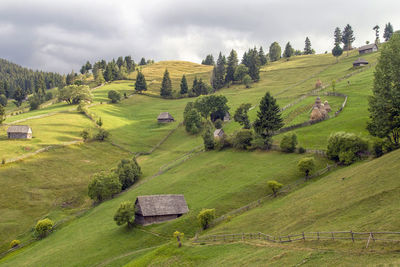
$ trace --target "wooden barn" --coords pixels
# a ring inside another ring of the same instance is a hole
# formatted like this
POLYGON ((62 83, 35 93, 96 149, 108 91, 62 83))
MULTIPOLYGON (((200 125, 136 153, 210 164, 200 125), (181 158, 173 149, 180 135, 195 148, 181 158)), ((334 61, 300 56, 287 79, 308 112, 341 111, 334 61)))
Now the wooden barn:
POLYGON ((230 118, 230 113, 228 112, 226 112, 224 116, 223 121, 226 122, 230 121, 231 117, 230 118))
POLYGON ((221 129, 216 129, 214 132, 214 138, 218 139, 222 137, 224 135, 224 131, 221 129))
POLYGON ((358 59, 357 60, 353 62, 353 67, 362 66, 368 65, 369 63, 369 62, 363 59, 360 58, 358 59))
POLYGON ((360 55, 374 52, 378 51, 378 47, 374 42, 373 44, 369 44, 361 47, 358 49, 360 55))
POLYGON ((7 130, 7 134, 9 139, 31 139, 32 137, 32 130, 29 126, 25 125, 11 125, 7 130))
POLYGON ((161 113, 160 113, 157 119, 159 123, 166 123, 173 122, 175 121, 171 114, 167 112, 163 112, 161 113))
POLYGON ((149 195, 145 196, 138 196, 135 202, 135 223, 142 225, 148 225, 156 223, 160 223, 178 218, 184 214, 188 213, 189 211, 188 207, 183 195, 149 195))

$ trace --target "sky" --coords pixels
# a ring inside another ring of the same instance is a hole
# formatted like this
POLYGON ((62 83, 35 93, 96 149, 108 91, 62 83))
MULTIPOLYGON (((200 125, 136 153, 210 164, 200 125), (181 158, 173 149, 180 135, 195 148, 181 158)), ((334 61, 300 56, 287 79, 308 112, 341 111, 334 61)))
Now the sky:
POLYGON ((333 34, 335 27, 343 28, 347 23, 352 26, 356 40, 353 45, 357 47, 364 45, 367 40, 373 42, 375 38, 374 26, 379 24, 381 40, 385 24, 390 22, 396 30, 400 29, 400 0, 365 0, 361 1, 323 0, 204 0, 200 1, 190 0, 52 0, 0 0, 0 57, 29 68, 66 73, 73 70, 77 72, 87 60, 93 62, 102 59, 110 60, 119 56, 130 55, 137 62, 143 57, 157 61, 166 60, 185 60, 199 63, 208 54, 213 54, 215 58, 221 50, 223 54, 228 54, 231 49, 235 49, 240 56, 249 48, 262 46, 266 52, 272 42, 277 41, 283 49, 288 40, 295 49, 303 50, 305 38, 309 36, 313 48, 319 53, 330 52, 333 47, 333 34))

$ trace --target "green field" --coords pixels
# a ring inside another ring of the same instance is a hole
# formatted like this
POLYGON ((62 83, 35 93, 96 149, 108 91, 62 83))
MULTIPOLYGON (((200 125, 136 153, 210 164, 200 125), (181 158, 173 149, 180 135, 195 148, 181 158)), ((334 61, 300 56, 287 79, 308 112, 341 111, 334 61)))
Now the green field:
MULTIPOLYGON (((51 150, 20 162, 0 167, 2 212, 7 215, 0 222, 2 249, 6 248, 8 242, 23 233, 19 238, 25 240, 30 238, 30 230, 36 220, 47 215, 56 221, 69 216, 70 222, 62 225, 48 237, 10 254, 0 261, 1 266, 90 266, 103 263, 109 266, 121 266, 130 262, 130 266, 227 265, 234 262, 238 265, 257 265, 267 262, 280 266, 295 265, 306 259, 308 264, 320 265, 328 262, 335 265, 345 260, 354 263, 398 263, 400 259, 389 251, 378 254, 365 253, 354 259, 351 253, 337 245, 323 244, 327 251, 320 251, 306 245, 224 244, 213 246, 192 246, 189 241, 199 229, 195 215, 203 208, 216 208, 218 217, 269 194, 266 182, 274 179, 286 185, 303 177, 297 170, 297 162, 307 155, 260 151, 241 151, 232 149, 202 152, 203 141, 200 135, 188 135, 180 124, 185 104, 195 98, 168 100, 158 97, 163 71, 168 67, 175 92, 179 89, 179 83, 183 74, 187 74, 189 87, 194 77, 201 77, 208 83, 212 67, 187 62, 165 61, 142 67, 149 86, 146 94, 134 94, 134 80, 112 82, 93 90, 94 103, 88 110, 102 119, 104 128, 111 133, 110 142, 86 144, 51 150), (112 218, 121 201, 134 199, 140 194, 184 194, 190 210, 189 214, 170 222, 127 230, 116 225, 112 218), (144 174, 137 184, 117 197, 92 208, 77 218, 72 214, 91 205, 86 194, 90 175, 98 171, 115 167, 118 161, 138 152, 148 152, 155 148, 151 154, 141 155, 138 160, 144 174), (186 234, 185 248, 179 250, 170 242, 172 233, 178 229, 186 234), (108 103, 107 92, 114 89, 129 96, 116 105, 108 103), (157 124, 157 115, 165 111, 170 112, 176 119, 175 123, 157 124), (9 204, 17 198, 16 210, 9 204)), ((358 163, 350 167, 337 169, 303 185, 283 197, 268 200, 261 206, 220 224, 201 234, 251 231, 259 231, 272 234, 286 234, 300 231, 329 230, 398 230, 397 204, 395 200, 400 188, 397 175, 399 152, 394 152, 379 159, 358 163)), ((233 85, 216 93, 227 97, 231 115, 241 103, 251 103, 253 107, 249 113, 250 119, 255 120, 260 100, 268 90, 276 97, 281 108, 313 90, 318 79, 325 85, 357 71, 350 66, 359 55, 354 52, 340 58, 339 63, 330 55, 298 56, 272 63, 262 68, 260 81, 247 89, 242 85, 233 85)), ((368 98, 371 94, 374 66, 338 83, 335 91, 348 95, 347 106, 339 116, 317 124, 295 130, 301 147, 325 150, 327 137, 335 131, 347 131, 371 138, 365 128, 368 117, 368 98)), ((6 123, 54 112, 60 113, 42 118, 32 118, 22 123, 32 125, 35 138, 29 141, 33 150, 47 144, 59 144, 68 140, 78 140, 80 131, 95 124, 82 115, 69 110, 76 107, 60 103, 46 108, 10 117, 6 123)), ((312 95, 284 111, 282 115, 286 126, 307 121, 316 96, 312 95)), ((5 143, 0 148, 10 158, 25 152, 26 141, 17 142, 6 140, 3 133, 0 142, 5 143)), ((343 98, 322 95, 332 89, 328 86, 320 95, 322 100, 328 100, 334 113, 343 102, 343 98)), ((240 129, 239 124, 232 121, 224 124, 224 131, 230 134, 240 129)), ((315 156, 318 170, 324 168, 329 161, 315 156)), ((379 52, 363 57, 372 63, 376 62, 379 52)), ((282 135, 273 138, 277 144, 282 135)), ((132 73, 130 78, 134 79, 136 74, 132 73)))

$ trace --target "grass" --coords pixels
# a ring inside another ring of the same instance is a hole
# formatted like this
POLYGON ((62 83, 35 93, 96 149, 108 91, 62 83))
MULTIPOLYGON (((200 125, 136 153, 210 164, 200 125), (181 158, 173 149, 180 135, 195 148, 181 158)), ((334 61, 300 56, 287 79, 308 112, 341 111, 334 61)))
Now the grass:
MULTIPOLYGON (((128 154, 107 143, 94 143, 78 145, 47 151, 17 163, 9 164, 0 167, 0 214, 0 237, 1 249, 5 248, 10 241, 22 233, 31 229, 37 220, 48 214, 52 219, 57 220, 78 208, 90 205, 86 193, 91 174, 114 167, 121 158, 130 157, 128 154)), ((23 238, 29 238, 29 234, 21 236, 23 238)))
POLYGON ((29 120, 22 123, 31 126, 33 133, 33 139, 21 140, 8 139, 7 134, 7 126, 0 127, 0 158, 8 160, 18 157, 27 153, 33 152, 41 148, 73 141, 81 140, 80 133, 83 129, 94 128, 93 124, 89 119, 78 113, 74 112, 68 113, 60 113, 47 117, 29 120))

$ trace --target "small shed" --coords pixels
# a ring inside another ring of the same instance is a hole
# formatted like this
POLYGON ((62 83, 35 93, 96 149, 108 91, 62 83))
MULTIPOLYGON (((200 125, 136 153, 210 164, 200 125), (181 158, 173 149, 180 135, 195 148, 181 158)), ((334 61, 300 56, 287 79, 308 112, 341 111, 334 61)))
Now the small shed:
POLYGON ((168 112, 163 112, 161 113, 160 113, 157 119, 159 123, 166 123, 173 122, 175 121, 171 114, 168 112))
POLYGON ((230 121, 230 113, 228 112, 226 112, 223 119, 224 122, 230 121))
POLYGON ((178 218, 184 214, 188 213, 189 211, 188 207, 183 195, 170 195, 156 195, 138 196, 135 202, 135 223, 142 225, 148 225, 156 223, 160 223, 178 218))
POLYGON ((9 139, 31 139, 32 137, 32 130, 29 126, 25 125, 11 125, 7 130, 7 134, 9 139))
POLYGON ((224 133, 223 129, 216 129, 214 132, 214 138, 220 139, 218 138, 221 138, 224 134, 224 133))
POLYGON ((378 51, 378 47, 374 42, 373 44, 369 44, 361 47, 358 49, 360 55, 363 54, 371 53, 374 52, 378 51))
POLYGON ((353 67, 362 66, 368 65, 369 63, 369 62, 363 59, 360 58, 358 59, 357 60, 353 62, 353 67))

